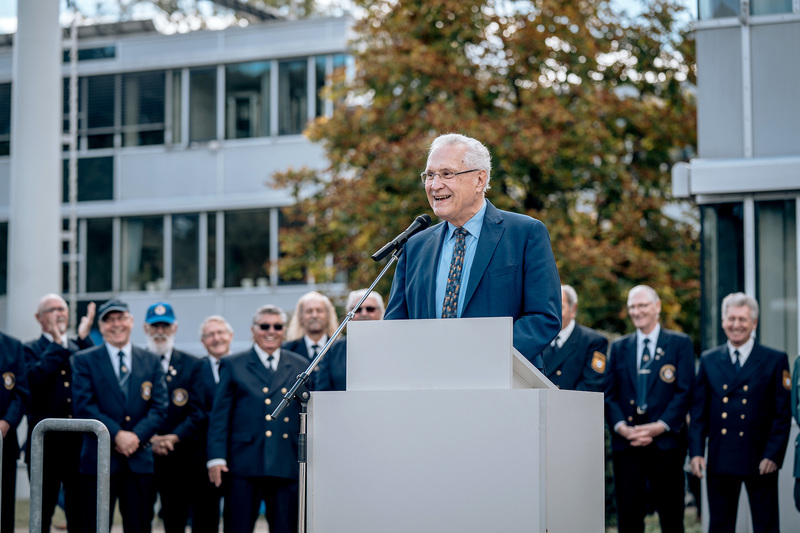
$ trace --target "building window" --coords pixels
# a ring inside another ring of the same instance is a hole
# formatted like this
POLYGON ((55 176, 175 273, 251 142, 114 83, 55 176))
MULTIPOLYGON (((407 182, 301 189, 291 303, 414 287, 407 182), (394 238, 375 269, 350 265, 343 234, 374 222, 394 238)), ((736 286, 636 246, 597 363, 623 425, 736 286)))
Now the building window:
POLYGON ((170 111, 171 123, 171 144, 177 144, 181 143, 182 137, 182 86, 182 73, 179 69, 171 72, 171 107, 170 111))
POLYGON ((207 68, 192 69, 190 73, 189 118, 189 142, 203 142, 216 139, 216 98, 217 72, 216 67, 205 67, 207 68))
POLYGON ((702 347, 706 349, 725 342, 725 336, 721 326, 721 303, 723 298, 730 293, 744 291, 744 238, 743 203, 727 203, 714 205, 705 205, 701 207, 702 240, 702 274, 703 278, 702 311, 702 347))
POLYGON ((739 16, 740 0, 699 0, 698 8, 699 10, 699 17, 701 20, 717 18, 734 17, 739 16))
POLYGON ((172 277, 171 288, 176 289, 195 289, 199 287, 199 263, 201 259, 199 255, 200 249, 199 214, 181 214, 172 216, 172 262, 171 269, 172 277))
POLYGON ((267 286, 269 278, 270 226, 270 209, 247 211, 233 211, 225 213, 224 227, 225 287, 238 287, 267 286))
POLYGON ((284 207, 279 210, 279 249, 278 280, 279 284, 301 284, 306 282, 307 274, 306 266, 308 262, 303 253, 299 254, 294 250, 287 250, 282 244, 285 242, 297 242, 296 236, 306 224, 306 220, 292 207, 284 207), (295 238, 291 239, 285 238, 294 234, 295 238))
POLYGON ((145 290, 154 291, 164 288, 164 265, 163 260, 164 228, 163 217, 159 216, 135 217, 122 219, 121 266, 121 291, 134 291, 145 290))
POLYGON ((86 292, 90 293, 99 292, 109 292, 113 290, 112 280, 113 276, 112 268, 113 262, 113 220, 109 218, 86 219, 86 240, 85 244, 86 270, 86 292))
POLYGON ((785 13, 792 13, 792 0, 751 0, 750 4, 751 6, 751 15, 757 15, 778 14, 785 13))
POLYGON ((122 75, 122 146, 134 146, 160 144, 164 144, 165 118, 165 71, 156 71, 154 72, 141 72, 122 75))
POLYGON ((226 67, 225 82, 225 95, 226 139, 232 139, 265 136, 270 135, 270 61, 265 61, 230 65, 226 67))
POLYGON ((11 115, 11 83, 4 83, 0 85, 0 156, 6 156, 10 154, 10 137, 11 115))
POLYGON ((798 303, 796 205, 796 199, 786 200, 756 202, 756 257, 757 297, 760 309, 759 330, 758 335, 761 342, 791 354, 798 354, 798 303))
POLYGON ((207 214, 207 288, 216 288, 220 285, 217 282, 217 214, 212 212, 207 214))
MULTIPOLYGON (((116 57, 116 50, 115 46, 112 45, 108 46, 83 49, 78 49, 78 61, 86 61, 102 59, 112 59, 116 57)), ((70 50, 63 50, 63 63, 69 63, 70 59, 70 50)))
POLYGON ((319 117, 325 114, 324 104, 325 100, 321 97, 321 92, 326 83, 326 72, 327 56, 319 56, 315 58, 315 91, 316 99, 315 116, 319 117))
MULTIPOLYGON (((78 202, 113 200, 113 157, 106 157, 84 158, 78 160, 78 202)), ((69 200, 69 190, 68 183, 69 177, 68 160, 64 159, 62 165, 63 185, 62 201, 66 204, 69 200)))
POLYGON ((290 61, 284 61, 279 64, 279 135, 299 134, 303 131, 308 121, 308 79, 307 75, 308 63, 306 59, 290 61))
POLYGON ((85 105, 86 113, 85 128, 81 133, 86 135, 87 149, 110 148, 114 146, 115 118, 115 75, 106 75, 104 76, 94 76, 83 79, 79 92, 79 98, 86 97, 85 105), (85 91, 81 95, 81 88, 85 87, 85 91))

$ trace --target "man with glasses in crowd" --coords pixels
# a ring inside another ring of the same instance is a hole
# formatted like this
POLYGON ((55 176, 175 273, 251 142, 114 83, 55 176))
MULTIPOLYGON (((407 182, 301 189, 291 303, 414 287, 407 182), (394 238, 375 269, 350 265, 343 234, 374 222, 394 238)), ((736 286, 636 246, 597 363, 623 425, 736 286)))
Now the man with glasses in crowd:
POLYGON ((636 331, 614 341, 609 350, 606 395, 606 419, 612 435, 612 454, 619 533, 644 532, 644 520, 649 508, 654 508, 658 513, 662 532, 683 532, 685 481, 683 467, 686 455, 686 416, 688 412, 694 378, 694 356, 692 342, 687 335, 660 327, 661 300, 655 290, 647 285, 638 285, 628 292, 627 309, 636 331))
POLYGON ((307 366, 306 358, 281 347, 286 319, 285 313, 277 306, 265 305, 256 310, 251 329, 254 343, 250 350, 223 358, 220 365, 220 380, 210 419, 208 442, 208 478, 217 486, 221 485, 223 472, 230 472, 230 489, 226 496, 225 530, 231 533, 252 533, 261 501, 265 504, 270 533, 296 533, 298 513, 298 474, 299 402, 292 402, 278 420, 273 419, 271 413, 307 366))
MULTIPOLYGON (((315 379, 315 390, 346 391, 346 370, 347 340, 344 336, 333 343, 329 351, 320 363, 320 370, 315 379)), ((382 320, 385 308, 383 299, 379 293, 372 292, 355 312, 353 321, 382 320)), ((349 292, 347 303, 347 312, 350 313, 367 291, 366 288, 349 292)))
POLYGON ((410 238, 396 268, 385 319, 415 319, 481 317, 513 317, 513 346, 542 371, 544 366, 540 354, 561 329, 561 302, 560 283, 547 229, 542 222, 524 215, 498 210, 485 197, 490 181, 491 157, 487 148, 477 140, 458 134, 445 134, 435 139, 430 148, 426 169, 421 175, 427 197, 435 215, 445 221, 410 238))

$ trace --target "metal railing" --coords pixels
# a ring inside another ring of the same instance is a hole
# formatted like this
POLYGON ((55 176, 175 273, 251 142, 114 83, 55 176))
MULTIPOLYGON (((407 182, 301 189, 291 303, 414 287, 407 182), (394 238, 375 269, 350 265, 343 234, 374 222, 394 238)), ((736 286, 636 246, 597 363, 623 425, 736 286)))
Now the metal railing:
MULTIPOLYGON (((36 425, 31 435, 31 482, 30 505, 30 533, 41 533, 42 526, 43 500, 43 466, 44 434, 49 431, 86 432, 92 432, 96 434, 98 443, 97 490, 97 512, 96 531, 105 533, 109 532, 110 471, 110 436, 108 430, 100 421, 91 419, 73 419, 49 418, 43 420, 36 425)), ((0 439, 0 458, 2 453, 2 443, 0 439)), ((2 476, 2 470, 0 465, 0 480, 2 476)))

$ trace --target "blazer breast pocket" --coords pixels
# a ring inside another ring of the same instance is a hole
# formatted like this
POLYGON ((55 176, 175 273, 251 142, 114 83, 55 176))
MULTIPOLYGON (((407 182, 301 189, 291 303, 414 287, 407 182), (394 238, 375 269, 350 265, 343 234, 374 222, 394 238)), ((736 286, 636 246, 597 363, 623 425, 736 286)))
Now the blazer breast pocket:
POLYGON ((515 274, 517 270, 517 265, 508 265, 506 266, 490 269, 487 272, 488 276, 493 279, 505 276, 509 276, 515 274))

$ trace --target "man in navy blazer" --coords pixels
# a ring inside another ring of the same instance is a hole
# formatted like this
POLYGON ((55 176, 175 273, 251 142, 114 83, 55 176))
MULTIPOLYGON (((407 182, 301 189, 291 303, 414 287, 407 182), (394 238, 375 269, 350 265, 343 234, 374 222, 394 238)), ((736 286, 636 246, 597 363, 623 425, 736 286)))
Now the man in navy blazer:
POLYGON ((421 174, 428 200, 436 216, 446 221, 410 237, 396 268, 385 319, 428 319, 446 317, 513 317, 513 345, 538 368, 543 369, 541 353, 561 329, 560 282, 546 227, 539 221, 527 216, 499 210, 484 198, 490 182, 491 157, 486 147, 477 140, 458 134, 445 134, 434 140, 430 149, 426 171, 421 174))
POLYGON ((543 355, 547 376, 560 389, 603 392, 605 385, 606 357, 608 341, 604 336, 595 331, 576 322, 578 299, 576 291, 570 285, 562 285, 562 328, 558 335, 545 350, 543 355))
POLYGON ((791 385, 787 354, 764 346, 755 341, 753 334, 758 324, 758 305, 755 299, 742 293, 733 293, 724 298, 722 304, 722 325, 728 342, 703 353, 697 375, 691 414, 689 449, 693 474, 699 477, 706 475, 711 533, 735 531, 738 502, 742 483, 746 488, 750 502, 753 530, 758 533, 775 533, 779 532, 778 471, 782 465, 789 438, 791 423, 790 389, 791 385), (707 438, 707 463, 705 456, 707 438))
MULTIPOLYGON (((94 345, 90 336, 95 314, 95 303, 89 302, 86 315, 82 318, 78 327, 78 336, 75 340, 67 337, 69 310, 66 301, 58 294, 47 294, 40 299, 35 316, 41 327, 42 333, 39 339, 25 343, 26 372, 31 394, 28 410, 28 435, 25 454, 30 477, 32 431, 39 422, 47 418, 73 418, 71 355, 94 345)), ((44 450, 42 488, 42 530, 48 532, 63 484, 65 513, 67 518, 67 526, 70 533, 82 532, 83 505, 79 471, 80 457, 83 435, 75 432, 47 432, 44 438, 44 450)))
POLYGON ((270 533, 296 533, 298 513, 298 476, 299 404, 293 401, 277 420, 270 415, 299 375, 307 366, 307 359, 281 347, 286 319, 285 313, 275 306, 265 305, 258 309, 254 317, 252 329, 254 344, 250 350, 222 358, 220 366, 220 379, 209 424, 208 447, 209 480, 220 486, 223 472, 230 472, 230 490, 226 495, 225 530, 230 533, 249 533, 253 531, 261 502, 265 504, 270 533))
MULTIPOLYGON (((282 348, 303 356, 310 363, 324 347, 330 337, 338 327, 338 319, 335 308, 328 297, 316 291, 311 291, 301 296, 298 301, 284 337, 289 340, 284 342, 282 348)), ((320 364, 315 367, 307 386, 311 390, 319 390, 317 383, 326 358, 320 364)))
POLYGON ((168 401, 168 410, 165 422, 150 440, 154 456, 154 483, 161 502, 160 516, 166 533, 183 533, 189 521, 190 507, 200 493, 200 482, 204 481, 206 471, 204 461, 197 453, 200 433, 207 416, 203 408, 204 384, 202 378, 203 362, 197 357, 173 348, 178 325, 173 308, 168 302, 157 302, 148 308, 143 326, 147 339, 147 349, 159 357, 167 385, 168 401))
POLYGON ((20 454, 16 431, 22 417, 25 413, 25 409, 28 398, 28 390, 26 381, 24 351, 23 344, 16 339, 0 332, 0 374, 2 374, 3 386, 0 390, 0 433, 3 437, 2 466, 3 471, 0 503, 2 514, 2 521, 0 525, 0 533, 12 533, 14 529, 16 473, 16 462, 20 454))
MULTIPOLYGON (((110 493, 110 513, 118 498, 123 521, 123 530, 127 533, 150 533, 153 515, 154 463, 152 450, 147 444, 167 418, 167 394, 164 376, 158 356, 132 345, 129 338, 134 324, 127 304, 118 300, 108 300, 98 310, 100 332, 105 342, 101 345, 76 353, 72 359, 73 381, 73 404, 76 418, 97 419, 105 425, 111 436, 110 493)), ((96 531, 96 505, 97 441, 95 436, 86 434, 83 442, 80 471, 83 476, 85 508, 87 513, 84 519, 86 531, 96 531)))
POLYGON ((691 340, 687 335, 662 328, 659 323, 661 302, 655 290, 645 285, 639 285, 629 291, 627 303, 628 313, 637 331, 613 341, 609 352, 605 400, 606 418, 612 437, 612 452, 619 533, 644 532, 644 520, 649 506, 658 511, 662 532, 682 532, 684 509, 684 465, 686 453, 686 416, 689 408, 694 377, 694 354, 691 340))

